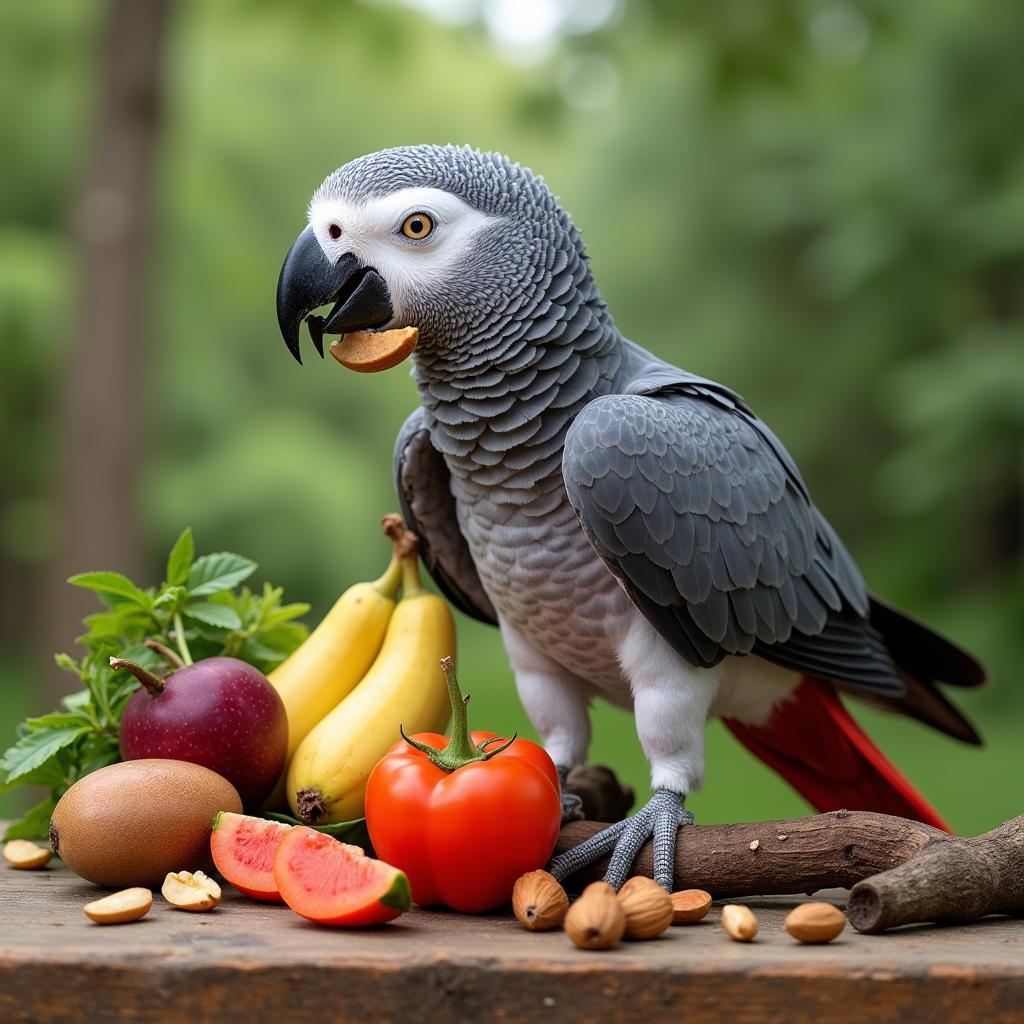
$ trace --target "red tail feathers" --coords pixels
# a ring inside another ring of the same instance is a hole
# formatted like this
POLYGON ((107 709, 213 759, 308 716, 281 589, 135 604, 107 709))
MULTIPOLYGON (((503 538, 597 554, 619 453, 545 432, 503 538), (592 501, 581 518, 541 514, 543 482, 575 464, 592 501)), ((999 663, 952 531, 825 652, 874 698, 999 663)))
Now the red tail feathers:
POLYGON ((723 721, 744 745, 782 776, 820 812, 839 809, 872 810, 919 820, 949 832, 953 831, 928 802, 877 747, 846 710, 832 685, 806 676, 788 700, 776 707, 769 722, 760 726, 745 725, 729 718, 723 721))

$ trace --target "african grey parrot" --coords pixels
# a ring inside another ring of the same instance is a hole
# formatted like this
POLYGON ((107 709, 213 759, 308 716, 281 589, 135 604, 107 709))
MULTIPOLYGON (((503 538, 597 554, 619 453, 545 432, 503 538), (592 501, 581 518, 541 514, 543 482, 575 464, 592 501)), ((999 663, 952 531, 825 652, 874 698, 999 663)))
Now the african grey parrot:
MULTIPOLYGON (((564 779, 586 756, 590 735, 588 704, 596 696, 632 710, 651 771, 652 798, 641 810, 551 863, 559 878, 611 851, 607 880, 620 887, 640 847, 653 836, 656 879, 670 888, 677 827, 693 820, 683 801, 703 781, 705 719, 721 715, 738 737, 820 808, 863 807, 943 822, 851 719, 836 694, 837 688, 908 713, 966 742, 980 742, 970 723, 941 694, 935 681, 973 687, 985 676, 971 656, 869 594, 852 558, 814 503, 793 460, 775 435, 732 389, 670 365, 622 336, 603 303, 577 229, 541 179, 503 156, 459 147, 424 145, 392 149, 355 159, 330 175, 313 195, 304 229, 285 259, 277 295, 279 326, 296 360, 303 318, 322 356, 323 334, 415 325, 421 336, 411 362, 421 401, 397 437, 395 468, 400 501, 439 588, 465 613, 500 627, 523 705, 564 779), (333 302, 325 318, 309 314, 333 302)), ((572 794, 564 793, 563 808, 572 814, 572 794)))

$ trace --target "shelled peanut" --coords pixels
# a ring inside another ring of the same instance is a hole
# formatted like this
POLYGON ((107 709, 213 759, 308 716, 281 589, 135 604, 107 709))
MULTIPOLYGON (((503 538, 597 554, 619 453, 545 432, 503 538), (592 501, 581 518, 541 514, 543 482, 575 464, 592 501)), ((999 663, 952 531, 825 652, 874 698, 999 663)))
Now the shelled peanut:
POLYGON ((722 908, 721 921, 723 927, 731 939, 740 942, 750 942, 755 938, 758 932, 758 921, 753 912, 747 906, 735 904, 727 904, 722 908))
POLYGON ((21 839, 14 839, 5 844, 3 850, 4 858, 12 868, 23 870, 32 870, 40 868, 46 865, 52 857, 52 852, 30 841, 21 839))

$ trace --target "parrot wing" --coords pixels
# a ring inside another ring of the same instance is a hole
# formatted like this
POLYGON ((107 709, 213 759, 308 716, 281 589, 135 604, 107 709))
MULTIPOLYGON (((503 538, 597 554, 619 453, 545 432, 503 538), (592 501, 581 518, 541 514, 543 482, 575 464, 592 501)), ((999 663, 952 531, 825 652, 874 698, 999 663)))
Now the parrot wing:
POLYGON ((777 438, 728 389, 688 376, 671 383, 661 374, 634 383, 627 394, 600 397, 581 410, 567 436, 562 467, 567 490, 586 535, 642 612, 683 657, 697 666, 710 667, 729 654, 756 654, 775 663, 878 695, 899 696, 906 690, 880 634, 868 620, 868 597, 860 573, 833 530, 812 503, 794 463, 777 438))
POLYGON ((567 491, 588 539, 644 615, 686 660, 707 667, 729 654, 754 654, 805 674, 805 678, 764 724, 754 726, 726 718, 725 723, 754 754, 779 772, 818 809, 861 808, 914 817, 948 830, 942 818, 883 754, 847 712, 830 682, 916 717, 966 742, 980 742, 972 726, 938 690, 936 679, 970 687, 984 681, 984 671, 967 653, 869 595, 850 556, 810 499, 800 475, 781 443, 731 391, 686 375, 671 381, 665 368, 632 384, 628 394, 598 398, 580 411, 567 436, 562 469, 567 491))
POLYGON ((419 536, 421 559, 440 590, 455 606, 468 615, 490 625, 497 625, 497 616, 483 586, 466 542, 458 526, 455 503, 450 487, 450 474, 442 456, 431 444, 429 433, 422 421, 422 409, 417 408, 409 417, 398 434, 394 454, 394 473, 401 510, 408 526, 419 536))

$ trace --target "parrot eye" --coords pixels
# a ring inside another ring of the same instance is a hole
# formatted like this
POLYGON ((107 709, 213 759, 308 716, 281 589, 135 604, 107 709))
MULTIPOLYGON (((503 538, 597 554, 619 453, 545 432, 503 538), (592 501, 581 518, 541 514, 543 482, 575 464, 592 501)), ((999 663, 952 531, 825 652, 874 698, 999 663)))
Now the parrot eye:
POLYGON ((409 239, 420 240, 426 238, 432 231, 434 227, 434 222, 428 214, 421 212, 416 212, 406 217, 401 226, 401 233, 409 239))

